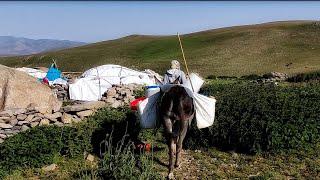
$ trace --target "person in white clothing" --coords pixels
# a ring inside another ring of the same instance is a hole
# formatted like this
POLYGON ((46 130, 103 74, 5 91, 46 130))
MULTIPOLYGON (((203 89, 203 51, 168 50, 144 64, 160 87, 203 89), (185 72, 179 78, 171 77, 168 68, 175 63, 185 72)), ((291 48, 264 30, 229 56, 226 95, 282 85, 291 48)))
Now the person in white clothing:
POLYGON ((171 63, 171 69, 167 70, 167 71, 164 76, 164 84, 185 84, 187 80, 186 81, 186 76, 184 72, 181 70, 180 69, 180 65, 179 61, 176 60, 172 60, 171 63))

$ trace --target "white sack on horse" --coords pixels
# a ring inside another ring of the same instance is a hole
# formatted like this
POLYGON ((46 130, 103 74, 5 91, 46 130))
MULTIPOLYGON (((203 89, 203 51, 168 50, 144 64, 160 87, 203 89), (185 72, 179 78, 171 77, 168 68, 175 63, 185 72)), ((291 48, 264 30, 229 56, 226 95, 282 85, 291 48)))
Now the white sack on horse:
POLYGON ((193 89, 195 93, 198 93, 204 82, 204 80, 197 75, 198 74, 192 73, 189 76, 189 77, 184 85, 186 87, 190 89, 191 90, 193 89))
MULTIPOLYGON (((205 128, 213 125, 214 120, 215 116, 215 109, 216 99, 202 95, 197 93, 200 89, 204 81, 199 77, 195 74, 190 74, 190 78, 187 84, 185 85, 178 85, 184 87, 187 92, 189 96, 193 98, 196 114, 196 120, 198 129, 205 128), (194 88, 195 92, 192 92, 192 88, 191 86, 190 79, 194 88)), ((159 101, 160 91, 152 96, 146 99, 139 104, 139 108, 140 122, 142 128, 155 128, 156 125, 158 112, 157 111, 158 107, 157 106, 157 102, 159 101)), ((172 84, 168 84, 160 86, 162 92, 166 92, 172 87, 177 85, 172 84)))
POLYGON ((151 129, 156 127, 158 118, 158 101, 160 96, 160 92, 158 92, 140 102, 138 106, 138 111, 140 118, 140 126, 143 128, 151 128, 151 129))

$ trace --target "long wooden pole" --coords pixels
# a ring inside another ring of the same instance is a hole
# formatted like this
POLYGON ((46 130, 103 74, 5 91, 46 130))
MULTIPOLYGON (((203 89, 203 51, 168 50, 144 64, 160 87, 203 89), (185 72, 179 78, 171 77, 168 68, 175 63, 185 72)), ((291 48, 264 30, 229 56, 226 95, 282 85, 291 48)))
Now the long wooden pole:
POLYGON ((192 82, 189 75, 190 75, 186 60, 182 44, 179 33, 177 33, 177 34, 179 41, 182 54, 183 58, 187 73, 188 78, 189 78, 192 89, 193 93, 194 91, 194 90, 192 82))

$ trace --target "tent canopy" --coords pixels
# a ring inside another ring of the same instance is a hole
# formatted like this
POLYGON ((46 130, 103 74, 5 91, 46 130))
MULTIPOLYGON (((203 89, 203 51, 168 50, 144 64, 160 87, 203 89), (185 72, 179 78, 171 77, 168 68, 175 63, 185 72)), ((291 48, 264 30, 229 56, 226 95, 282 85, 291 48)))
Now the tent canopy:
POLYGON ((53 81, 61 77, 61 71, 57 68, 55 64, 53 63, 50 67, 47 73, 46 77, 49 81, 53 81))
POLYGON ((154 75, 145 72, 141 72, 131 69, 119 65, 107 64, 109 65, 104 65, 89 69, 83 73, 80 79, 77 79, 75 83, 69 85, 69 89, 70 99, 77 100, 89 101, 93 101, 100 100, 104 92, 106 91, 114 85, 129 84, 154 85, 155 81, 154 75))

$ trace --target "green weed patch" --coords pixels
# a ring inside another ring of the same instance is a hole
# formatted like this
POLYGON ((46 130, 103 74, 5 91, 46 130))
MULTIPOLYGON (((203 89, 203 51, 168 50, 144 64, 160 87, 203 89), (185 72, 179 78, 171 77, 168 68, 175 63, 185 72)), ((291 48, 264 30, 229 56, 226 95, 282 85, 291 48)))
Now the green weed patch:
POLYGON ((280 87, 273 84, 267 84, 259 85, 252 83, 240 82, 227 85, 219 85, 215 84, 204 87, 202 91, 203 94, 215 96, 217 100, 216 109, 216 118, 213 126, 205 129, 199 130, 194 125, 189 132, 188 136, 189 138, 185 143, 190 147, 207 147, 214 146, 226 149, 252 153, 264 151, 272 151, 298 149, 310 149, 315 144, 320 141, 320 85, 292 86, 280 87))

